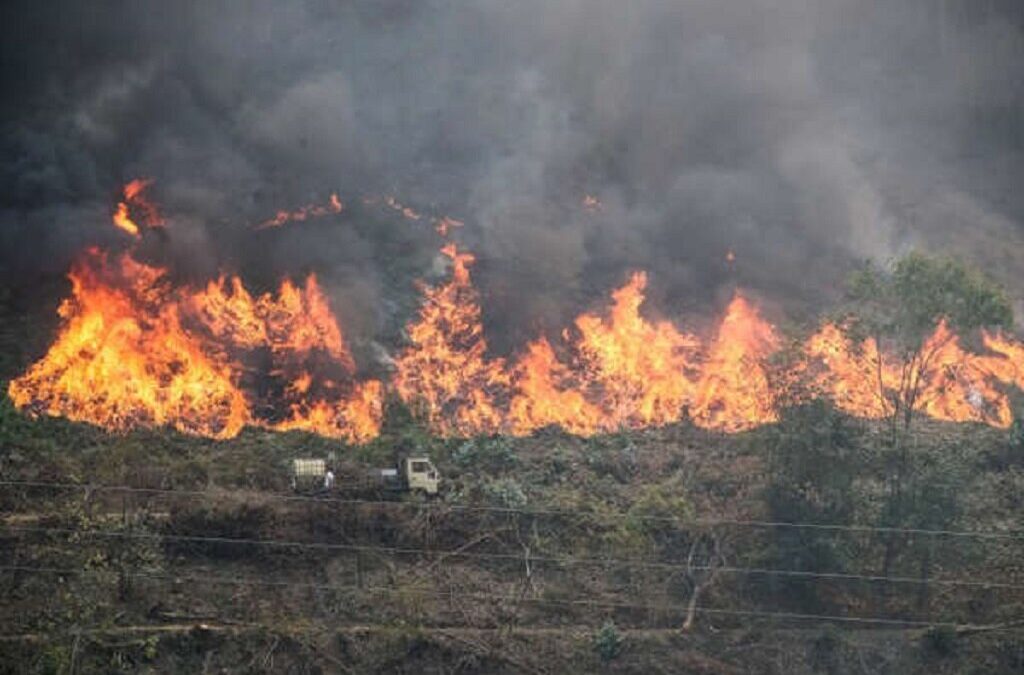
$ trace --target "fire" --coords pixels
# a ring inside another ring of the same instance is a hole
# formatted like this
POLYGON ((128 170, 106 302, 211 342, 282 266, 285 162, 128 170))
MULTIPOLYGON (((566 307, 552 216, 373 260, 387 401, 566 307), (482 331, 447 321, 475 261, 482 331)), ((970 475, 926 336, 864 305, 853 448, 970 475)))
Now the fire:
MULTIPOLYGON (((880 419, 905 406, 936 419, 1008 427, 1013 420, 1007 388, 1024 389, 1024 344, 1006 335, 982 333, 983 353, 971 352, 945 322, 939 322, 909 369, 870 338, 854 344, 839 325, 826 323, 802 344, 802 359, 787 369, 766 365, 780 344, 774 328, 745 295, 737 291, 712 335, 705 340, 668 322, 643 316, 648 276, 639 270, 611 294, 607 309, 582 313, 555 341, 541 335, 509 359, 489 355, 482 323, 480 298, 471 278, 474 257, 451 242, 440 249, 451 265, 448 279, 434 286, 422 285, 422 306, 407 328, 408 344, 396 360, 390 388, 444 436, 502 433, 522 436, 552 425, 581 436, 666 425, 686 419, 703 428, 733 433, 775 420, 773 382, 797 376, 849 414, 880 419)), ((173 284, 166 270, 137 261, 130 253, 114 257, 90 248, 70 270, 71 294, 59 307, 62 327, 48 353, 8 386, 14 405, 33 414, 61 416, 115 430, 170 425, 182 432, 216 438, 233 438, 247 425, 282 431, 301 430, 354 442, 367 442, 380 433, 386 384, 376 380, 359 381, 345 335, 315 274, 300 284, 285 278, 273 292, 252 293, 237 276, 222 275, 199 288, 173 284)), ((140 178, 126 185, 114 216, 115 225, 138 238, 143 227, 162 227, 164 220, 143 194, 152 181, 140 178)), ((343 204, 334 193, 326 204, 280 212, 260 228, 341 212, 343 204)), ((445 217, 428 219, 443 237, 462 222, 445 217)), ((388 197, 383 203, 413 221, 423 216, 388 197)))
POLYGON ((393 383, 399 396, 411 406, 422 409, 433 428, 444 435, 467 435, 501 431, 503 419, 497 401, 507 395, 508 377, 503 359, 489 359, 480 317, 481 312, 477 293, 471 282, 469 267, 474 261, 473 255, 460 251, 455 244, 448 244, 441 250, 451 261, 452 269, 450 281, 435 287, 422 287, 423 301, 418 318, 407 329, 410 346, 397 360, 393 383))
POLYGON ((537 429, 549 426, 558 426, 571 433, 589 435, 608 426, 608 421, 600 407, 588 400, 580 388, 584 384, 572 370, 560 362, 547 339, 541 338, 529 344, 525 353, 517 365, 515 375, 517 394, 511 401, 509 413, 510 432, 516 435, 527 435, 537 429))
POLYGON ((341 332, 313 276, 301 288, 285 280, 276 294, 251 295, 237 277, 222 278, 199 290, 172 286, 164 270, 141 263, 126 254, 111 262, 107 255, 93 248, 71 271, 72 295, 59 308, 64 326, 48 353, 8 386, 14 405, 36 414, 58 415, 115 430, 170 425, 185 433, 221 438, 235 437, 246 423, 281 430, 298 429, 361 442, 376 436, 382 414, 380 382, 353 383, 353 363, 341 332), (268 362, 265 374, 255 365, 268 362))
POLYGON ((255 229, 263 229, 279 227, 289 222, 299 222, 332 214, 343 212, 344 205, 336 193, 332 193, 326 204, 308 204, 291 211, 282 210, 277 212, 274 217, 257 225, 255 229))
POLYGON ((692 413, 694 422, 701 426, 728 431, 738 431, 775 420, 772 394, 763 362, 778 346, 773 327, 760 317, 757 309, 747 301, 743 295, 736 292, 719 327, 716 338, 702 367, 692 413))
POLYGON ((132 210, 141 214, 143 224, 148 227, 161 227, 164 222, 155 206, 144 197, 143 192, 153 183, 152 179, 136 179, 131 181, 123 187, 123 201, 119 202, 112 218, 113 224, 120 229, 135 237, 140 237, 141 229, 132 217, 132 210))
POLYGON ((183 432, 221 438, 235 436, 247 420, 247 406, 227 365, 205 353, 184 327, 179 305, 164 303, 164 271, 138 263, 126 255, 109 265, 106 255, 93 248, 71 271, 72 295, 58 310, 66 325, 45 357, 9 385, 9 395, 16 406, 35 412, 89 422, 114 430, 169 424, 183 432))
POLYGON ((1013 421, 1008 395, 995 385, 1023 386, 1024 380, 1019 364, 1024 363, 1024 346, 1006 337, 983 334, 984 344, 993 354, 979 355, 964 350, 960 339, 944 322, 940 322, 922 345, 918 366, 906 371, 890 356, 880 352, 875 341, 869 337, 859 344, 852 344, 835 324, 827 324, 805 343, 805 352, 809 359, 818 361, 824 368, 813 378, 817 387, 832 398, 841 409, 853 415, 868 418, 880 418, 892 413, 896 402, 902 400, 907 406, 906 391, 914 387, 918 393, 913 401, 914 409, 935 419, 962 422, 980 422, 998 427, 1008 427, 1013 421))
POLYGON ((388 196, 383 199, 385 204, 402 215, 405 219, 417 221, 421 219, 421 215, 413 209, 400 203, 393 196, 388 196))
POLYGON ((640 315, 647 279, 643 272, 634 273, 624 286, 612 293, 612 305, 606 314, 586 313, 579 317, 558 347, 543 337, 529 344, 521 356, 508 368, 504 359, 487 359, 476 291, 472 287, 468 267, 473 258, 450 245, 442 251, 454 261, 450 281, 424 291, 424 301, 418 320, 409 327, 410 345, 397 362, 396 390, 406 402, 423 407, 428 421, 437 433, 463 435, 500 432, 523 435, 551 425, 582 435, 663 425, 681 420, 691 410, 697 424, 718 430, 735 431, 773 420, 768 379, 760 362, 776 345, 773 330, 740 294, 735 297, 702 365, 700 340, 665 321, 651 322, 640 315))
POLYGON ((575 338, 568 348, 574 355, 572 368, 556 361, 551 346, 544 338, 530 345, 517 366, 517 396, 512 400, 512 428, 522 434, 552 424, 586 435, 618 429, 662 425, 679 419, 694 390, 689 374, 692 369, 692 355, 699 342, 693 337, 678 331, 668 322, 651 323, 641 317, 639 309, 644 299, 647 276, 641 272, 633 274, 628 283, 612 294, 613 305, 606 318, 593 314, 584 314, 575 321, 575 338))
POLYGON ((819 331, 808 339, 804 348, 807 357, 821 362, 824 369, 815 379, 818 388, 829 394, 839 408, 854 415, 867 418, 879 418, 888 414, 891 408, 891 401, 886 393, 898 387, 899 372, 887 362, 883 362, 875 340, 867 337, 860 345, 852 345, 839 327, 832 323, 826 323, 819 331))
POLYGON ((941 321, 923 348, 927 361, 922 377, 923 383, 918 409, 935 419, 951 421, 969 421, 982 422, 995 426, 1005 428, 1011 425, 1013 418, 1008 399, 1005 394, 992 388, 987 365, 992 359, 968 353, 961 347, 960 339, 941 321))
POLYGON ((1002 335, 983 332, 983 341, 986 348, 996 355, 982 361, 981 366, 991 377, 1005 384, 1012 385, 1020 389, 1024 389, 1024 344, 1002 335))

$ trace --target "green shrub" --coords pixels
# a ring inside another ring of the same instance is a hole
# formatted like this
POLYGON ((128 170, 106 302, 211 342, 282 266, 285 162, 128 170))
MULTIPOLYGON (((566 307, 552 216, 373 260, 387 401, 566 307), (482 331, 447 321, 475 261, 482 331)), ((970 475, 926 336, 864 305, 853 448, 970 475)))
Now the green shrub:
POLYGON ((526 508, 528 501, 527 496, 517 481, 510 478, 490 482, 483 487, 483 491, 488 501, 507 508, 516 509, 526 508))
POLYGON ((467 440, 452 452, 451 458, 453 463, 463 469, 484 469, 492 471, 501 471, 513 468, 518 464, 518 459, 508 438, 498 437, 500 438, 478 438, 467 440))
POLYGON ((589 468, 599 477, 610 477, 623 484, 631 482, 636 475, 638 467, 636 446, 628 439, 622 439, 618 434, 604 438, 597 437, 588 442, 584 459, 589 468))
POLYGON ((1024 421, 1019 418, 1016 418, 1011 426, 1009 433, 1009 442, 1012 449, 1016 451, 1024 451, 1024 421))
POLYGON ((593 646, 602 662, 608 663, 618 657, 622 652, 624 640, 617 627, 613 621, 607 620, 595 634, 593 640, 593 646))

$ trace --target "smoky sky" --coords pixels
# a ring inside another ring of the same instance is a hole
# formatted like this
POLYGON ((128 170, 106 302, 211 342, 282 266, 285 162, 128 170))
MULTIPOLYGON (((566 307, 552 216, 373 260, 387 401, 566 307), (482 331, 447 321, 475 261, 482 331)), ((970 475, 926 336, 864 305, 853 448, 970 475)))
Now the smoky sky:
POLYGON ((1024 262, 1024 8, 1015 0, 631 0, 376 0, 301 2, 6 2, 0 10, 0 276, 12 285, 63 272, 78 251, 90 244, 126 246, 108 220, 122 183, 146 175, 170 224, 165 235, 144 240, 140 252, 202 277, 227 269, 259 284, 312 270, 322 275, 354 340, 380 339, 414 310, 413 278, 435 276, 438 239, 429 226, 359 208, 363 195, 391 195, 425 213, 451 215, 467 223, 456 236, 480 257, 475 270, 495 343, 504 350, 540 331, 553 332, 579 310, 594 306, 634 268, 650 272, 650 312, 672 317, 715 310, 738 285, 761 299, 769 311, 795 315, 833 300, 846 272, 861 259, 885 260, 915 246, 961 254, 998 276, 1019 299, 1024 262), (355 206, 340 216, 255 234, 249 226, 281 209, 325 199, 333 191, 355 206), (587 194, 600 199, 600 208, 583 208, 587 194))

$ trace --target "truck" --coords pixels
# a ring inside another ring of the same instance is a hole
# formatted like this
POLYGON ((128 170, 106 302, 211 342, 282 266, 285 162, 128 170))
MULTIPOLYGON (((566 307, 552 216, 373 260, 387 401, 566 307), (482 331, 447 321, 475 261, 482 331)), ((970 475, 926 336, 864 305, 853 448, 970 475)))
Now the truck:
POLYGON ((329 463, 324 459, 305 458, 293 459, 291 466, 291 485, 293 490, 298 491, 314 490, 328 492, 337 485, 341 487, 396 492, 412 492, 435 496, 440 492, 440 474, 429 458, 424 456, 411 456, 402 458, 395 467, 373 469, 367 472, 362 480, 357 478, 346 480, 342 477, 335 479, 335 473, 329 463))

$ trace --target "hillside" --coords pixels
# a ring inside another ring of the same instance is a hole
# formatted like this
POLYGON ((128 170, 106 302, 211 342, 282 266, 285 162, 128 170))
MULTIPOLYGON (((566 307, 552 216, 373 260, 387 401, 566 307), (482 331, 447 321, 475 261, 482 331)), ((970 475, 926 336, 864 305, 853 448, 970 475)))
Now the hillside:
POLYGON ((5 404, 2 417, 3 610, 3 664, 9 672, 123 671, 376 672, 931 672, 1017 672, 1024 660, 1020 619, 1024 603, 1020 495, 1024 486, 1024 448, 1005 431, 961 425, 923 425, 915 437, 914 503, 900 518, 897 553, 887 574, 880 571, 891 532, 880 531, 885 456, 874 428, 815 405, 770 427, 739 435, 714 434, 685 425, 584 439, 546 430, 524 439, 437 440, 393 406, 383 436, 365 447, 348 447, 315 436, 248 431, 232 441, 209 441, 156 430, 118 436, 59 420, 28 421, 5 404), (444 495, 436 500, 353 491, 345 483, 368 467, 388 465, 400 453, 429 453, 444 475, 444 495), (334 453, 339 462, 339 488, 327 495, 289 492, 288 459, 334 453), (837 530, 766 524, 770 521, 839 525, 837 530), (694 589, 700 589, 691 628, 682 630, 694 589), (955 532, 1000 533, 982 538, 955 532), (818 448, 791 439, 820 440, 818 448))

